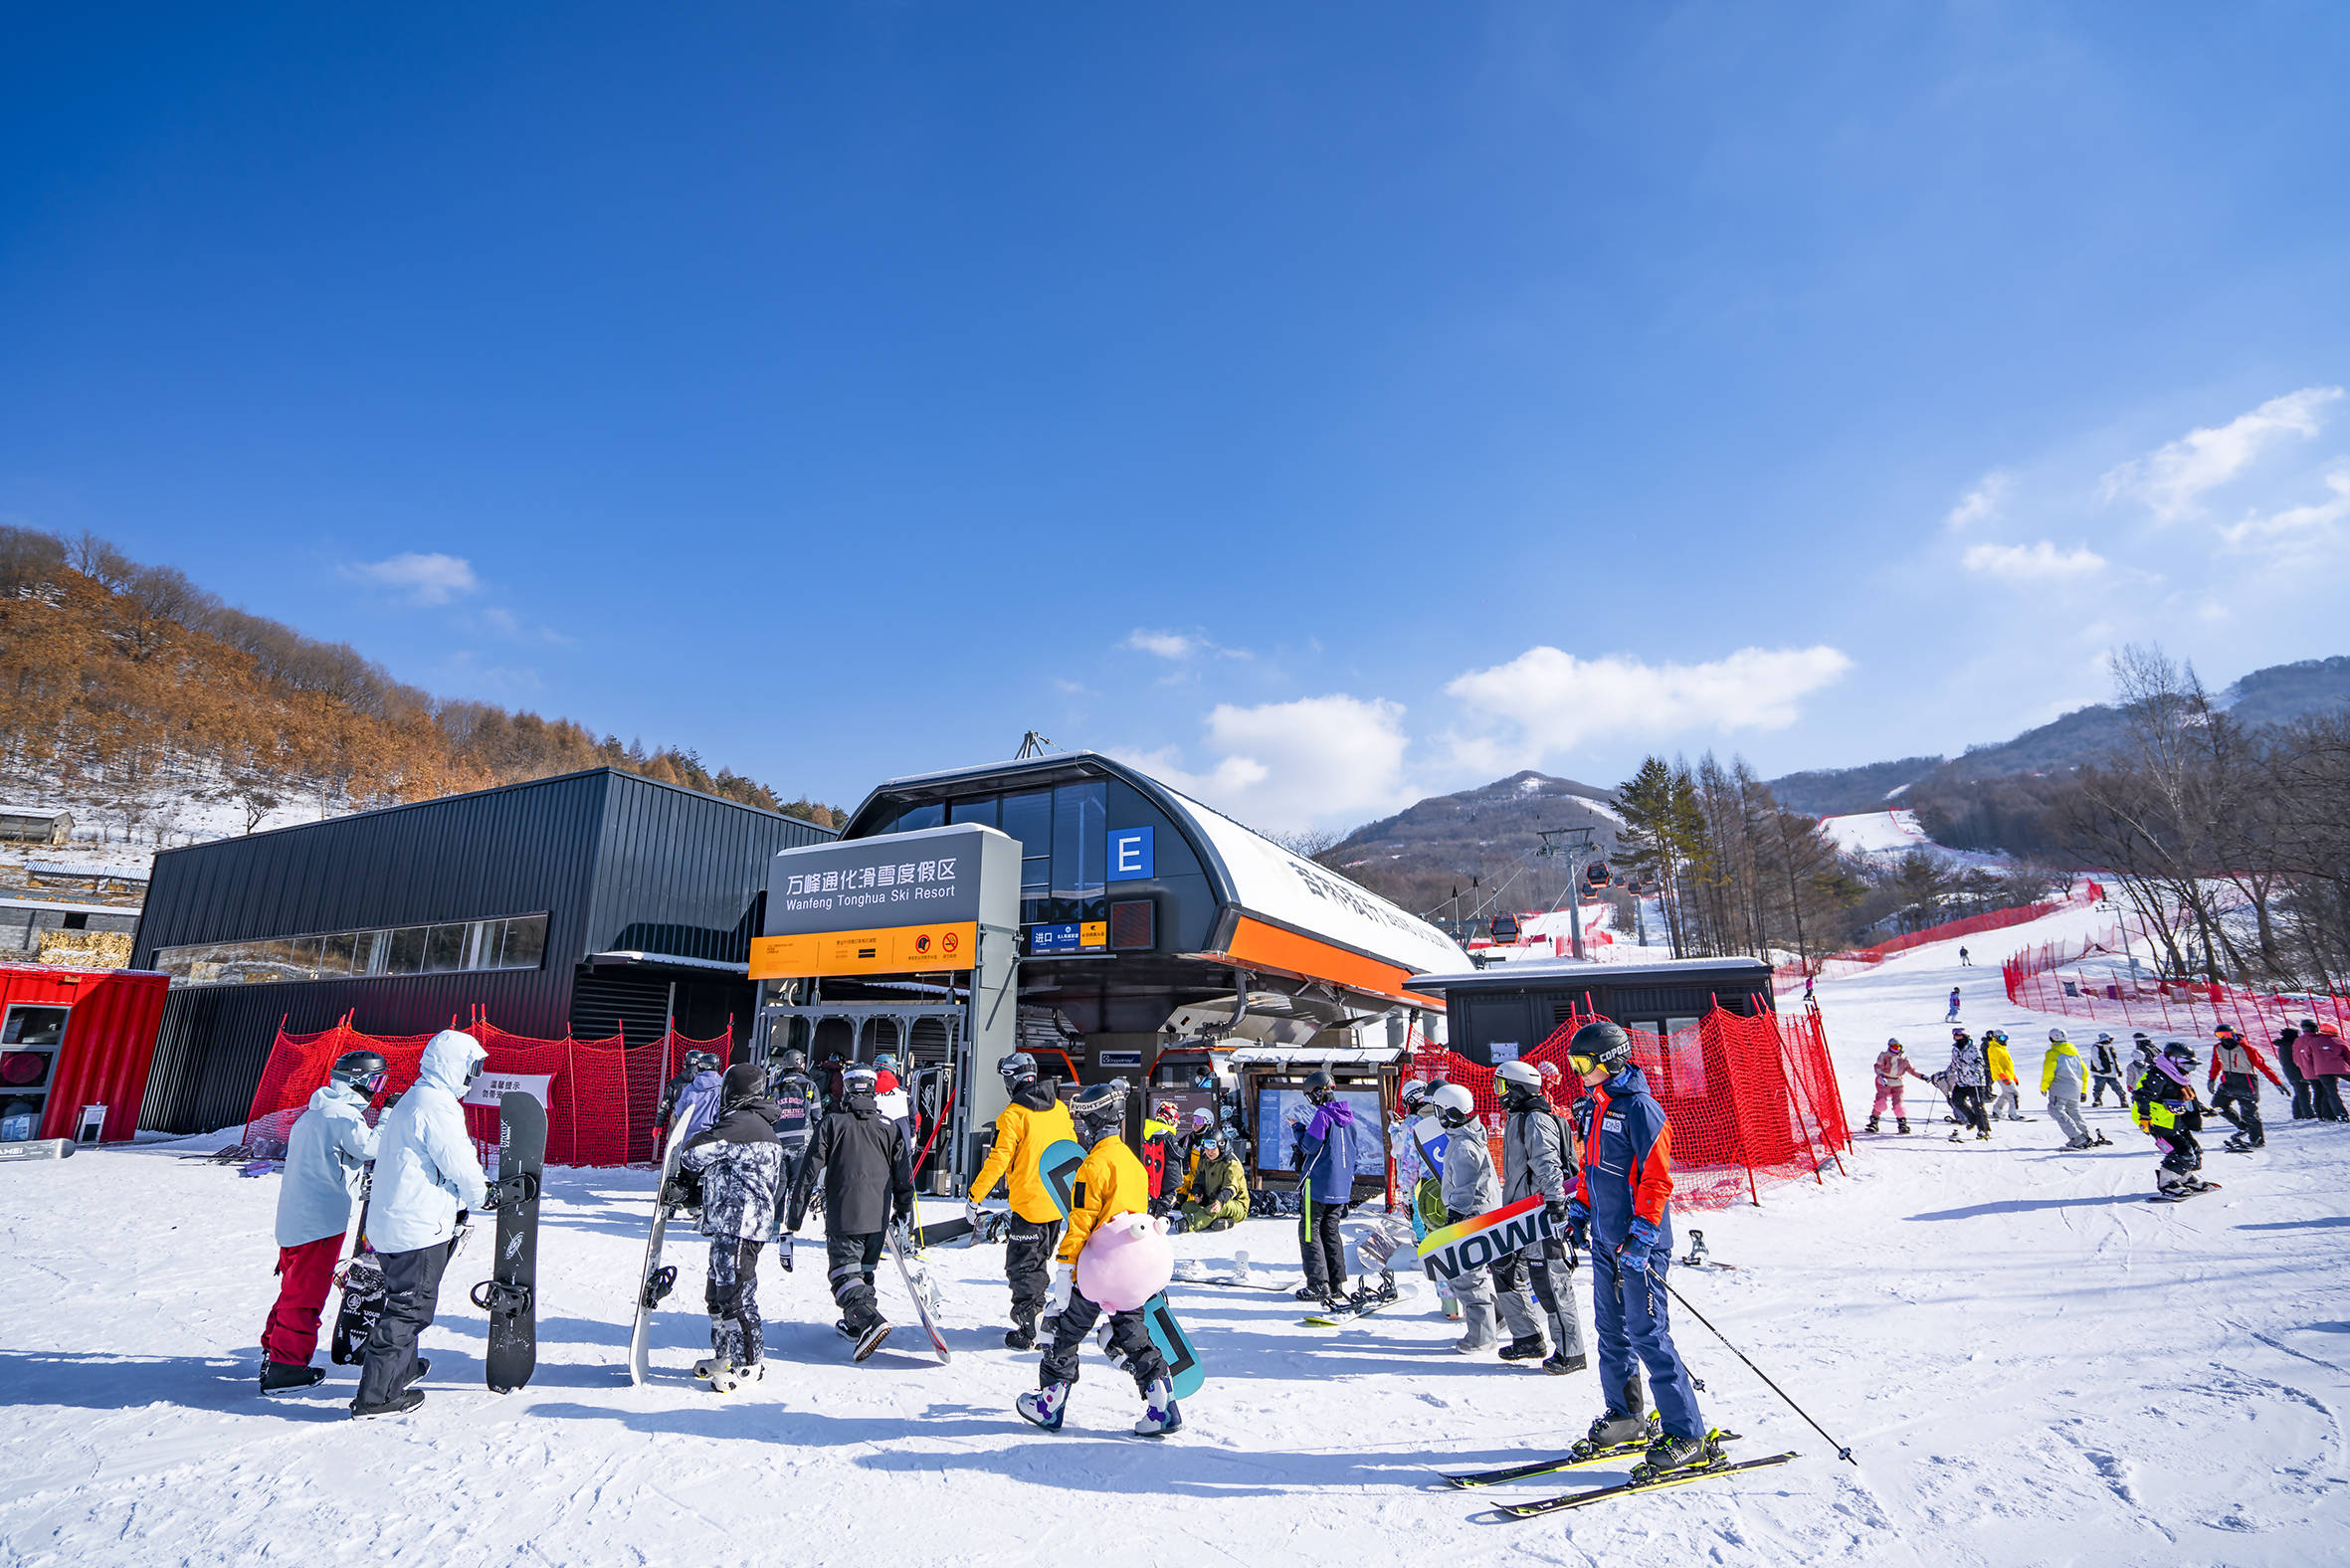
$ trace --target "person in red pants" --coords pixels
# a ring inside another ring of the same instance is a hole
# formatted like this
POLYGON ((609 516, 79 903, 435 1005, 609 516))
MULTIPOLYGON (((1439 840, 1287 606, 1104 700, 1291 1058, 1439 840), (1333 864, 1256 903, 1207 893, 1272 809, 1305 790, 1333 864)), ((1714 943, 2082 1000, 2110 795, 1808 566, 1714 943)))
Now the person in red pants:
POLYGON ((366 1121, 366 1110, 385 1079, 386 1060, 374 1051, 354 1051, 339 1058, 291 1130, 276 1225, 281 1287, 262 1335, 261 1393, 271 1395, 311 1387, 323 1379, 325 1370, 308 1365, 315 1350, 321 1315, 364 1169, 376 1154, 376 1132, 366 1121))

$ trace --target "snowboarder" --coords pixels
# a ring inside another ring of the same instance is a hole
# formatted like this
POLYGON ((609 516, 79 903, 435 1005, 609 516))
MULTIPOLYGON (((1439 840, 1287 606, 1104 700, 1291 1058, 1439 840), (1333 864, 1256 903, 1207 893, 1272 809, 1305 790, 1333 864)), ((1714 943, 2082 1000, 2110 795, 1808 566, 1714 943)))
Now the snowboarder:
POLYGON ((966 1215, 976 1227, 980 1222, 979 1203, 990 1195, 1000 1179, 1006 1183, 1011 1213, 1005 1268, 1011 1291, 1011 1324, 1004 1343, 1014 1350, 1034 1347, 1039 1314, 1046 1304, 1051 1261, 1062 1235, 1062 1214, 1038 1167, 1042 1154, 1054 1143, 1077 1140, 1070 1110, 1060 1101, 1057 1079, 1039 1078, 1034 1056, 1013 1052, 997 1065, 1012 1100, 996 1118, 994 1141, 966 1197, 966 1215))
POLYGON ((1198 1134, 1194 1141, 1193 1162, 1175 1196, 1180 1218, 1177 1232, 1206 1231, 1222 1232, 1249 1218, 1249 1192, 1243 1163, 1227 1151, 1221 1132, 1212 1125, 1198 1134))
POLYGON ((2298 1066, 2311 1087, 2312 1114, 2317 1119, 2339 1122, 2350 1120, 2350 1109, 2346 1109, 2341 1093, 2341 1079, 2350 1074, 2350 1054, 2337 1033, 2330 1029, 2321 1029, 2314 1018, 2302 1019, 2296 1049, 2298 1066))
MULTIPOLYGON (((1398 1092, 1399 1114, 1390 1126, 1389 1137, 1398 1183, 1403 1191, 1416 1243, 1447 1222, 1442 1196, 1442 1167, 1445 1133, 1430 1104, 1430 1085, 1417 1078, 1404 1081, 1398 1092)), ((1462 1309, 1448 1279, 1429 1263, 1421 1267, 1434 1287, 1442 1315, 1458 1319, 1462 1309)))
POLYGON ((276 1222, 281 1287, 262 1335, 261 1394, 270 1395, 312 1386, 323 1379, 325 1370, 308 1365, 316 1345, 321 1314, 366 1166, 377 1154, 377 1132, 366 1123, 365 1112, 384 1081, 388 1064, 377 1052, 366 1050, 347 1053, 334 1062, 327 1082, 315 1091, 290 1130, 276 1222))
POLYGON ((716 1054, 702 1049, 686 1052, 685 1081, 681 1087, 677 1078, 670 1080, 679 1090, 673 1098, 666 1094, 659 1124, 666 1129, 670 1140, 683 1145, 717 1118, 721 1090, 720 1060, 716 1054))
POLYGON ((2020 1111, 2020 1079, 2015 1067, 2007 1034, 1996 1028, 1985 1032, 1983 1051, 1986 1069, 1996 1091, 1988 1113, 1991 1119, 2025 1120, 2020 1111))
MULTIPOLYGON (((1500 1068, 1495 1078, 1504 1094, 1503 1204, 1539 1194, 1548 1214, 1563 1234, 1567 1220, 1568 1184, 1580 1161, 1575 1139, 1546 1096, 1538 1069, 1520 1060, 1500 1068)), ((1512 1323, 1513 1342, 1499 1353, 1504 1360, 1537 1360, 1547 1373, 1565 1375, 1584 1370, 1588 1364, 1579 1318, 1568 1286, 1576 1256, 1564 1246, 1563 1236, 1531 1245, 1494 1264, 1494 1276, 1503 1310, 1519 1299, 1518 1278, 1522 1274, 1548 1322, 1555 1352, 1537 1322, 1512 1323)))
POLYGON ((383 1264, 387 1296, 369 1335, 352 1415, 362 1417, 411 1411, 424 1401, 423 1389, 413 1386, 429 1367, 416 1353, 420 1334, 434 1319, 441 1279, 457 1243, 459 1212, 485 1207, 489 1186, 464 1118, 462 1098, 486 1062, 486 1051, 470 1033, 444 1029, 423 1049, 417 1081, 384 1116, 378 1130, 378 1152, 369 1209, 370 1240, 383 1264))
POLYGON ((2195 1095, 2192 1079, 2195 1057, 2191 1049, 2176 1042, 2167 1044, 2134 1090, 2134 1119, 2153 1139, 2163 1154, 2157 1170, 2157 1196, 2174 1199, 2206 1190, 2211 1186, 2196 1175, 2202 1164, 2201 1149, 2194 1135, 2202 1123, 2203 1110, 2195 1095))
POLYGON ((779 1211, 798 1182, 821 1111, 821 1091, 807 1072, 807 1055, 798 1049, 787 1049, 776 1060, 767 1095, 778 1111, 773 1125, 783 1164, 778 1193, 779 1211))
MULTIPOLYGON (((1142 1165, 1118 1133, 1124 1124, 1126 1083, 1120 1078, 1079 1088, 1070 1102, 1079 1143, 1088 1151, 1073 1182, 1080 1203, 1070 1213, 1053 1285, 1055 1329, 1040 1363, 1038 1389, 1018 1397, 1018 1414, 1048 1431, 1059 1431, 1065 1419, 1069 1395, 1079 1375, 1078 1350, 1103 1313, 1076 1284, 1077 1260, 1097 1228, 1118 1216, 1148 1211, 1148 1180, 1142 1165)), ((1146 1409, 1134 1429, 1138 1436, 1165 1436, 1183 1424, 1166 1361, 1151 1339, 1141 1308, 1110 1312, 1105 1352, 1133 1377, 1146 1409)))
POLYGON ((2258 1078, 2263 1077, 2281 1089, 2285 1087, 2256 1048, 2231 1025, 2218 1025, 2207 1086, 2213 1088, 2212 1108, 2236 1127, 2225 1147, 2240 1152, 2264 1147, 2264 1128, 2259 1110, 2258 1078))
POLYGON ((1982 1051, 1964 1029, 1954 1029, 1950 1062, 1940 1079, 1960 1127, 1952 1132, 1950 1141, 1959 1141, 1964 1126, 1974 1126, 1978 1140, 1989 1140, 1991 1132, 1983 1096, 1989 1079, 1982 1051))
POLYGON ((1299 1240, 1305 1283, 1296 1293, 1297 1298, 1335 1303, 1344 1297, 1348 1280, 1340 1223, 1351 1203, 1358 1161, 1358 1130, 1351 1105, 1337 1095, 1331 1074, 1318 1068, 1306 1076, 1303 1088, 1313 1113, 1293 1131, 1292 1164, 1296 1172, 1300 1204, 1299 1240))
MULTIPOLYGON (((1470 1092, 1459 1084, 1437 1083, 1429 1095, 1446 1135, 1442 1187, 1446 1225, 1486 1214, 1501 1206, 1501 1188, 1481 1121, 1476 1117, 1470 1092)), ((1478 1354, 1498 1344, 1494 1279, 1486 1267, 1465 1268, 1453 1281, 1454 1294, 1463 1308, 1464 1337, 1453 1346, 1461 1354, 1478 1354)), ((1513 1326, 1532 1322, 1532 1304, 1521 1287, 1506 1315, 1513 1326)))
POLYGON ((2098 1141, 2091 1135, 2080 1113, 2086 1068, 2077 1051, 2061 1027, 2049 1030, 2049 1046, 2044 1056, 2042 1088, 2050 1115, 2066 1135, 2065 1147, 2071 1151, 2091 1147, 2098 1141))
POLYGON ((1967 947, 1962 944, 1958 950, 1958 958, 1961 967, 1972 967, 1973 963, 1967 947))
POLYGON ((829 1284, 843 1317, 837 1328, 856 1343, 855 1360, 867 1360, 893 1328, 878 1309, 873 1277, 891 1222, 911 1219, 915 1206, 908 1148, 902 1126, 880 1113, 874 1091, 876 1072, 869 1064, 853 1064, 844 1070, 841 1105, 824 1118, 791 1199, 787 1228, 796 1235, 818 1176, 824 1181, 829 1284))
POLYGON ((683 1145, 678 1167, 696 1176, 702 1193, 698 1229, 711 1243, 704 1297, 711 1323, 712 1355, 696 1363, 695 1374, 715 1393, 730 1393, 742 1382, 756 1382, 763 1374, 763 1330, 757 1303, 756 1271, 762 1246, 774 1232, 785 1162, 777 1131, 782 1109, 766 1093, 766 1074, 757 1066, 742 1064, 728 1069, 721 1079, 720 1118, 683 1145))
POLYGON ((1620 1026, 1602 1019, 1581 1027, 1569 1043, 1570 1061, 1595 1096, 1595 1115, 1570 1209, 1571 1245, 1589 1245, 1592 1252, 1595 1319, 1606 1409, 1589 1430, 1588 1442, 1609 1447, 1637 1440, 1648 1431, 1635 1359, 1646 1367, 1662 1429, 1647 1452, 1646 1467, 1652 1474, 1718 1462, 1720 1446, 1704 1424, 1689 1377, 1671 1340, 1665 1283, 1672 1253, 1668 1120, 1632 1058, 1632 1042, 1620 1026))
POLYGON ((1903 1045, 1897 1038, 1889 1038, 1885 1049, 1875 1060, 1873 1069, 1875 1091, 1870 1114, 1863 1130, 1872 1133, 1878 1132, 1882 1114, 1889 1106, 1896 1119, 1897 1134, 1907 1134, 1910 1130, 1903 1102, 1904 1078, 1914 1078, 1930 1083, 1930 1079, 1907 1059, 1903 1045))
POLYGON ((1953 1023, 1959 1019, 1961 1008, 1961 995, 1959 987, 1953 985, 1949 995, 1945 1023, 1953 1023))
POLYGON ((2130 1099, 2122 1078, 2122 1069, 2113 1035, 2100 1032, 2093 1046, 2090 1061, 2093 1088, 2091 1105, 2101 1109, 2103 1093, 2109 1085, 2116 1094, 2117 1102, 2126 1106, 2130 1099))

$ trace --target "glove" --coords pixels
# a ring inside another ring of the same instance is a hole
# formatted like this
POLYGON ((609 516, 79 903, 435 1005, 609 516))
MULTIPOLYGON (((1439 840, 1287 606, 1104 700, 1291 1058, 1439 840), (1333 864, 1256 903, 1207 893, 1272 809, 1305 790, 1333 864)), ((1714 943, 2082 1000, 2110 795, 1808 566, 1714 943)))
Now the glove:
POLYGON ((963 1207, 964 1218, 973 1231, 977 1232, 983 1230, 984 1220, 984 1212, 977 1203, 967 1197, 963 1207))
POLYGON ((1058 1316, 1068 1306, 1074 1287, 1074 1264, 1062 1264, 1057 1267, 1048 1294, 1044 1315, 1050 1317, 1058 1316))
POLYGON ((1590 1213, 1587 1205, 1578 1199, 1571 1199, 1566 1203, 1567 1221, 1567 1233, 1570 1258, 1589 1246, 1589 1225, 1590 1213))
POLYGON ((1351 1203, 1343 1203, 1337 1206, 1331 1217, 1332 1221, 1343 1221, 1351 1215, 1351 1203))
POLYGON ((1546 1202, 1544 1209, 1545 1216, 1552 1224, 1554 1228, 1563 1228, 1570 1224, 1572 1205, 1564 1200, 1546 1202))
POLYGON ((909 1191, 901 1195, 893 1195, 892 1215, 894 1223, 911 1226, 915 1211, 915 1202, 913 1194, 909 1191))
POLYGON ((1660 1234, 1656 1227, 1636 1217, 1631 1223, 1626 1240, 1619 1252, 1620 1260, 1627 1269, 1636 1273, 1645 1273, 1649 1271, 1652 1255, 1660 1239, 1660 1234))

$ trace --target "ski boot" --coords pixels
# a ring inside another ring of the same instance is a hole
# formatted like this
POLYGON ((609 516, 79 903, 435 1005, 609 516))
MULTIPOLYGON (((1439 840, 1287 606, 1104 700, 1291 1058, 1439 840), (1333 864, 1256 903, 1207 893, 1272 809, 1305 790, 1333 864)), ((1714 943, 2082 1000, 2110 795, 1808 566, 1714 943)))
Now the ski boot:
POLYGON ((1012 1326, 1004 1337, 1004 1343, 1007 1348, 1015 1350, 1026 1350, 1034 1347, 1036 1340, 1036 1321, 1034 1313, 1017 1313, 1013 1315, 1012 1326))
POLYGON ((1537 1334, 1515 1336, 1508 1345, 1502 1347, 1499 1352, 1499 1358, 1506 1361, 1542 1361, 1550 1355, 1550 1348, 1543 1335, 1537 1334))
POLYGON ((1585 1437, 1571 1446, 1570 1454, 1577 1459, 1585 1459, 1632 1444, 1656 1440, 1659 1432, 1657 1417, 1630 1415, 1611 1410, 1593 1422, 1585 1437))
POLYGON ((697 1381, 708 1381, 728 1365, 726 1358, 718 1355, 713 1355, 697 1359, 691 1373, 697 1381))
POLYGON ((892 1330, 892 1325, 884 1319, 877 1319, 859 1335, 853 1357, 855 1361, 862 1362, 870 1357, 887 1337, 892 1330))
POLYGON ((1229 1217, 1219 1217, 1206 1224, 1205 1231, 1209 1233, 1217 1233, 1232 1230, 1234 1223, 1229 1217))
POLYGON ((1865 1124, 1862 1130, 1868 1133, 1876 1133, 1880 1130, 1878 1118, 1872 1116, 1865 1124))
POLYGON ((1662 1434, 1651 1444, 1643 1464, 1635 1468, 1632 1478, 1635 1483, 1652 1481, 1677 1470, 1705 1470, 1721 1462, 1724 1457, 1717 1432, 1710 1432, 1699 1438, 1680 1438, 1662 1434))
POLYGON ((307 1365, 294 1365, 265 1360, 259 1376, 259 1388, 262 1395, 275 1395, 311 1387, 322 1381, 325 1375, 324 1369, 307 1365))
POLYGON ((1551 1355, 1541 1363, 1542 1371, 1555 1376, 1568 1375, 1586 1370, 1588 1362, 1584 1355, 1570 1355, 1560 1352, 1551 1355))
POLYGON ((1910 1131, 1910 1125, 1906 1119, 1898 1119, 1896 1125, 1896 1132, 1901 1135, 1907 1135, 1910 1131))
POLYGON ((1962 1134, 1960 1130, 1955 1128, 1949 1135, 1948 1141, 1957 1142, 1961 1141, 1962 1134))
POLYGON ((1133 1428, 1137 1436, 1163 1437, 1180 1430, 1184 1423, 1169 1379, 1160 1378, 1153 1381, 1145 1392, 1146 1411, 1133 1428))
POLYGON ((1054 1381, 1037 1390, 1021 1394, 1016 1401, 1017 1414, 1044 1430, 1056 1432, 1063 1426, 1071 1384, 1054 1381))
POLYGON ((2225 1142, 2223 1146, 2226 1150, 2234 1152, 2248 1152, 2253 1145, 2247 1135, 2240 1131, 2231 1135, 2225 1142))
POLYGON ((426 1397, 423 1390, 410 1386, 397 1391, 383 1403, 376 1405, 364 1405, 354 1398, 350 1408, 352 1416, 358 1418, 407 1413, 421 1406, 426 1397))
POLYGON ((1992 1134, 1988 1128, 1977 1131, 1976 1137, 1978 1141, 1987 1141, 1991 1140, 1992 1134))

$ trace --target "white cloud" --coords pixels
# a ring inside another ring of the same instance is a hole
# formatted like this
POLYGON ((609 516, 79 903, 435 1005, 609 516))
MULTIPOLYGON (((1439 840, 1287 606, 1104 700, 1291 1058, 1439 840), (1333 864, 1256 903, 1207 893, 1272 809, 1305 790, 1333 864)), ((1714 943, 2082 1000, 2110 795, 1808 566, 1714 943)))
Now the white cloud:
POLYGON ((2318 433, 2326 406, 2345 397, 2341 386, 2308 387, 2275 398, 2222 426, 2196 429, 2141 459, 2118 466, 2105 475, 2101 486, 2106 498, 2127 495, 2144 500, 2159 521, 2171 521, 2198 513, 2203 495, 2245 472, 2267 447, 2284 437, 2311 438, 2318 433))
POLYGON ((1216 705, 1205 722, 1205 748, 1217 758, 1206 772, 1188 772, 1176 748, 1124 755, 1166 783, 1261 830, 1283 831, 1323 822, 1355 822, 1397 808, 1404 794, 1403 766, 1408 740, 1402 725, 1404 707, 1392 701, 1332 694, 1254 706, 1216 705))
POLYGON ((1959 530, 1997 515, 2013 484, 2013 476, 2004 471, 1994 471, 1988 474, 1946 514, 1946 526, 1953 530, 1959 530))
POLYGON ((2060 553, 2051 541, 2043 540, 2028 546, 1981 543, 1967 549, 1962 562, 1969 571, 2015 580, 2049 579, 2087 575, 2102 570, 2108 562, 2084 545, 2060 553))
POLYGON ((2285 507, 2265 515, 2253 513, 2220 530, 2224 540, 2235 549, 2265 547, 2291 558, 2310 559, 2338 540, 2344 519, 2350 518, 2350 465, 2337 468, 2325 476, 2325 483, 2331 492, 2330 499, 2285 507))
POLYGON ((1494 727, 1483 733, 1448 736, 1454 765, 1491 776, 1534 764, 1604 735, 1658 736, 1698 729, 1774 729, 1786 727, 1800 716, 1799 699, 1838 681, 1852 668, 1852 661, 1837 648, 1744 649, 1707 664, 1654 666, 1620 655, 1586 661, 1547 646, 1535 648, 1503 665, 1463 675, 1447 686, 1447 692, 1494 727))
POLYGON ((341 574, 351 580, 365 582, 397 592, 416 605, 441 606, 461 595, 475 592, 481 586, 469 560, 441 553, 405 552, 377 562, 343 566, 341 574))
POLYGON ((1201 636, 1167 631, 1156 631, 1137 628, 1118 646, 1174 662, 1183 662, 1202 655, 1231 659, 1248 659, 1253 657, 1249 650, 1223 647, 1201 636))

